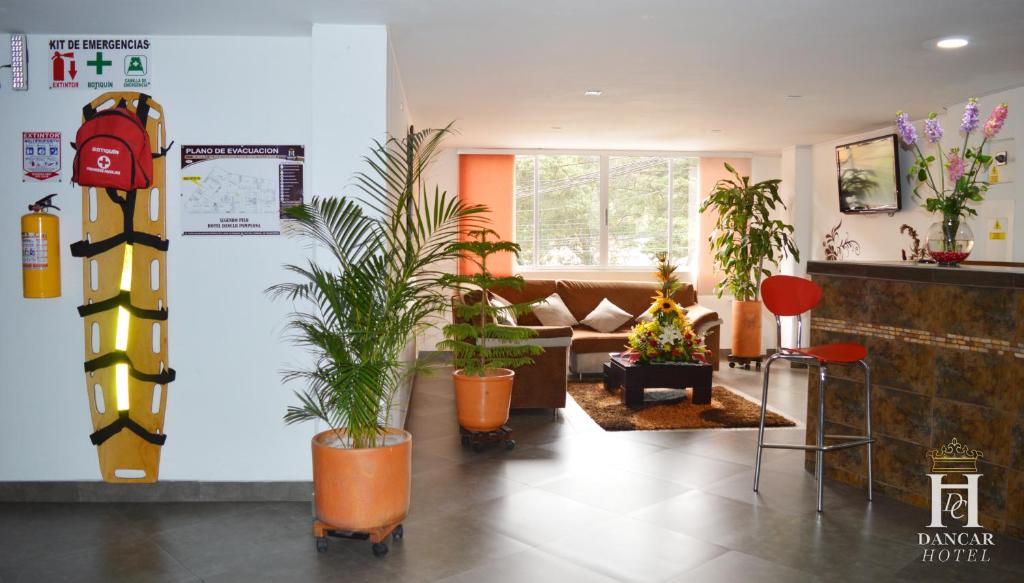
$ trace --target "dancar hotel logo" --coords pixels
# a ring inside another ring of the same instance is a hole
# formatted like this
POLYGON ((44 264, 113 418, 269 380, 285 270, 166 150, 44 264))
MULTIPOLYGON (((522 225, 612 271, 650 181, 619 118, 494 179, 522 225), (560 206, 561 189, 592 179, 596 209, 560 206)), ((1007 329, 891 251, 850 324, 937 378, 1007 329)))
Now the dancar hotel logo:
POLYGON ((931 502, 931 517, 928 529, 947 529, 918 533, 918 544, 924 548, 922 562, 990 562, 989 550, 994 546, 992 533, 981 530, 952 530, 949 526, 958 527, 962 524, 964 529, 983 529, 978 520, 979 481, 983 474, 978 472, 977 459, 983 456, 982 452, 968 448, 954 437, 949 444, 928 452, 926 457, 931 459, 931 472, 927 474, 930 480, 931 502))

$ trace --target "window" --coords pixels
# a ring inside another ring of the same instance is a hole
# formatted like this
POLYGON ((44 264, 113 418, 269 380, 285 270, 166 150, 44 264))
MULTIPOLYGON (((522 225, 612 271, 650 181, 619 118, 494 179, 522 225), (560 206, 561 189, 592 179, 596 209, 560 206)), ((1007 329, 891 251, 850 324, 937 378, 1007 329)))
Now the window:
POLYGON ((516 155, 515 177, 516 241, 523 248, 518 263, 523 268, 587 267, 598 268, 648 267, 655 264, 654 253, 667 250, 679 264, 686 264, 690 249, 691 192, 696 191, 698 159, 685 157, 568 155, 516 155))

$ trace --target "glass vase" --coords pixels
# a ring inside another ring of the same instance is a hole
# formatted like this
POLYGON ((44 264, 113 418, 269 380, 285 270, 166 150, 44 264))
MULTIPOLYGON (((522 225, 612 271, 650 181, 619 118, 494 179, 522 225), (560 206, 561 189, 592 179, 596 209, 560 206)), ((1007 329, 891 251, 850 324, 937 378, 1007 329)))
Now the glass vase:
POLYGON ((942 267, 956 267, 968 257, 974 246, 974 237, 973 233, 966 223, 959 216, 953 217, 946 216, 942 221, 934 223, 929 228, 926 245, 928 254, 942 267))

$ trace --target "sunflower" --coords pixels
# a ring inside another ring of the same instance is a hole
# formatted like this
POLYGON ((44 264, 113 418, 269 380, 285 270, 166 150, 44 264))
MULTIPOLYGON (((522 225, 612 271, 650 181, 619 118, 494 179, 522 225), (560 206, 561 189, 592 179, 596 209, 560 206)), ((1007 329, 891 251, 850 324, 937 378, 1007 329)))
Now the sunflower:
POLYGON ((662 291, 658 291, 652 298, 654 302, 648 311, 653 314, 658 314, 659 312, 667 314, 675 314, 679 319, 683 318, 684 313, 675 300, 670 297, 666 297, 662 291))

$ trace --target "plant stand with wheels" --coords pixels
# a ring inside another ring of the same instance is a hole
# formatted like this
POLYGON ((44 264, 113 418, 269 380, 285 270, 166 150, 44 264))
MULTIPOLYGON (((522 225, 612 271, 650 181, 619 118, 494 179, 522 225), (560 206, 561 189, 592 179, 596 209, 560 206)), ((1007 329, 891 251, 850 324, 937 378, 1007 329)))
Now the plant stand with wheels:
POLYGON ((747 357, 748 356, 738 356, 728 355, 728 363, 730 368, 734 368, 739 365, 746 370, 750 370, 751 363, 755 364, 757 370, 760 372, 764 355, 747 357))
POLYGON ((313 530, 316 549, 318 553, 326 553, 328 546, 328 537, 342 538, 356 540, 368 540, 372 545, 372 551, 375 557, 383 557, 389 552, 388 540, 389 534, 392 540, 401 540, 404 536, 404 529, 401 523, 366 532, 352 532, 340 530, 318 520, 314 520, 313 530))
POLYGON ((500 443, 510 450, 515 448, 516 444, 512 436, 513 431, 510 427, 503 425, 497 429, 490 431, 486 431, 480 432, 468 430, 460 426, 461 445, 471 445, 474 452, 482 452, 485 446, 500 443))

